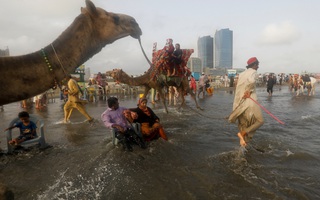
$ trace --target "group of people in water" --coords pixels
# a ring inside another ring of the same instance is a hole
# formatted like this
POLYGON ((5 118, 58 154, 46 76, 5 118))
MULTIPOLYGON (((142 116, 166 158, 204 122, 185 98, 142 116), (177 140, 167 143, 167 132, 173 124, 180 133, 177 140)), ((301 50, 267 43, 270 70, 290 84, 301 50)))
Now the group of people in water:
POLYGON ((289 75, 285 77, 285 81, 283 81, 283 74, 279 75, 279 80, 277 80, 277 76, 273 73, 269 73, 268 75, 264 77, 264 81, 266 82, 267 87, 267 91, 270 97, 273 93, 273 88, 278 82, 276 81, 279 81, 279 85, 282 85, 282 82, 287 82, 289 86, 289 90, 293 92, 291 93, 296 93, 297 96, 304 93, 304 89, 307 89, 308 96, 314 95, 316 79, 308 74, 298 75, 300 74, 289 74, 289 75))
POLYGON ((297 96, 301 94, 302 94, 304 89, 307 89, 308 93, 309 97, 310 96, 315 94, 315 85, 317 81, 316 78, 313 77, 308 75, 308 74, 301 75, 297 74, 293 74, 292 76, 291 74, 289 81, 290 89, 293 93, 295 92, 297 96))
MULTIPOLYGON (((105 126, 115 130, 115 136, 123 145, 125 149, 132 151, 132 142, 139 144, 142 148, 146 147, 145 142, 160 138, 168 140, 167 134, 166 134, 158 116, 154 112, 151 108, 147 106, 148 100, 144 97, 139 99, 138 103, 136 108, 127 108, 119 106, 118 98, 114 97, 109 97, 107 100, 108 108, 102 113, 101 118, 105 126), (138 137, 138 142, 137 137, 132 137, 135 133, 132 126, 132 123, 139 123, 141 127, 141 131, 142 137, 138 137)), ((239 75, 236 88, 233 106, 233 110, 228 119, 232 123, 238 122, 239 131, 237 134, 240 140, 240 145, 245 147, 257 129, 263 125, 264 121, 260 107, 255 102, 257 101, 256 84, 255 86, 257 71, 259 67, 259 62, 256 57, 252 57, 247 62, 247 69, 239 75)), ((68 123, 73 109, 76 108, 83 115, 87 118, 88 122, 92 125, 97 121, 88 114, 85 108, 86 101, 82 100, 79 98, 81 90, 76 81, 70 75, 66 77, 68 92, 68 100, 64 106, 64 122, 68 123)), ((11 129, 15 127, 19 127, 21 131, 21 135, 10 142, 13 145, 17 145, 25 140, 31 139, 37 134, 33 131, 37 127, 27 120, 29 119, 28 113, 19 113, 22 124, 16 125, 5 130, 11 129), (21 126, 27 126, 31 124, 31 127, 27 130, 21 126)), ((199 93, 204 91, 205 86, 207 79, 203 73, 200 79, 201 81, 199 93)))
MULTIPOLYGON (((147 99, 145 98, 139 99, 138 107, 133 109, 128 109, 123 107, 119 107, 119 103, 117 97, 111 97, 107 99, 108 107, 106 111, 102 114, 101 118, 104 124, 109 128, 114 128, 116 132, 116 136, 124 146, 124 147, 130 151, 132 151, 131 142, 132 144, 132 135, 134 132, 131 123, 136 122, 141 124, 141 132, 144 137, 140 139, 143 144, 144 140, 149 141, 156 138, 160 137, 166 140, 168 139, 160 123, 160 120, 150 107, 147 107, 147 99)), ((64 106, 64 122, 68 123, 73 109, 76 108, 79 112, 85 116, 90 124, 93 125, 95 122, 94 118, 89 115, 85 109, 85 105, 87 101, 82 100, 78 97, 81 91, 76 81, 70 75, 65 79, 67 79, 68 91, 68 100, 64 106)), ((146 145, 140 145, 143 147, 146 145)))
POLYGON ((49 91, 47 91, 42 93, 38 95, 37 95, 32 98, 23 100, 21 102, 21 106, 22 108, 26 108, 31 107, 29 106, 33 103, 35 103, 35 108, 37 109, 41 109, 47 106, 47 104, 49 100, 48 94, 49 96, 49 91))
MULTIPOLYGON (((133 150, 131 144, 136 143, 143 148, 146 148, 146 141, 149 141, 160 138, 168 141, 168 138, 161 123, 159 118, 147 104, 148 100, 145 98, 140 98, 136 108, 130 108, 120 107, 117 97, 109 97, 107 100, 108 107, 105 112, 102 113, 101 118, 106 127, 115 129, 115 136, 123 145, 124 149, 131 151, 133 150), (136 134, 132 126, 132 123, 138 123, 141 125, 141 129, 140 129, 142 136, 136 134)), ((64 106, 64 123, 69 123, 73 109, 77 109, 80 113, 86 117, 90 125, 93 125, 97 121, 89 115, 85 108, 86 101, 79 98, 81 90, 77 83, 77 81, 73 79, 71 75, 67 75, 66 79, 68 91, 68 99, 64 106)), ((20 135, 9 142, 10 145, 16 146, 27 140, 33 139, 37 136, 36 131, 37 126, 34 122, 30 121, 28 112, 24 111, 19 113, 20 122, 4 130, 5 131, 15 128, 20 128, 20 135)))

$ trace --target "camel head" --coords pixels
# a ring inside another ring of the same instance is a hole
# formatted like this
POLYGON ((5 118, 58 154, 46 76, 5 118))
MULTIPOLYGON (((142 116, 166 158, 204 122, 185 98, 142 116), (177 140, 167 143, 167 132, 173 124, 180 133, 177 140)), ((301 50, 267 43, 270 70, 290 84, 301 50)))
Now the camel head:
POLYGON ((106 72, 106 76, 109 76, 116 80, 118 80, 120 77, 120 75, 122 71, 122 69, 114 69, 110 71, 108 71, 106 72))
POLYGON ((86 0, 86 7, 81 9, 81 13, 90 19, 92 22, 91 24, 94 36, 97 43, 101 41, 104 43, 111 43, 118 39, 125 37, 129 35, 138 40, 142 34, 142 32, 138 24, 133 17, 123 14, 119 14, 108 12, 101 8, 96 7, 90 0, 86 0))

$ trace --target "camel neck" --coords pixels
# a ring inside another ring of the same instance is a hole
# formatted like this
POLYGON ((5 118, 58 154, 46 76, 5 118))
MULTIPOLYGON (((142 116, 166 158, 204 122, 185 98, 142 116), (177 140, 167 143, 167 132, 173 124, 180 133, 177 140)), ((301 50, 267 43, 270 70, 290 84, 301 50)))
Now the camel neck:
POLYGON ((124 83, 133 86, 138 86, 146 84, 150 81, 150 74, 148 74, 149 72, 146 73, 138 77, 132 77, 125 73, 126 72, 121 71, 117 76, 117 80, 118 80, 122 83, 124 83))
POLYGON ((82 64, 102 49, 102 45, 95 45, 95 40, 91 40, 92 32, 90 32, 89 23, 87 20, 91 20, 84 15, 79 15, 75 20, 56 40, 44 48, 46 52, 48 57, 51 61, 54 66, 59 66, 60 70, 61 69, 65 68, 66 73, 70 73, 74 71, 74 69, 82 64), (87 40, 83 40, 83 38, 88 38, 87 40))

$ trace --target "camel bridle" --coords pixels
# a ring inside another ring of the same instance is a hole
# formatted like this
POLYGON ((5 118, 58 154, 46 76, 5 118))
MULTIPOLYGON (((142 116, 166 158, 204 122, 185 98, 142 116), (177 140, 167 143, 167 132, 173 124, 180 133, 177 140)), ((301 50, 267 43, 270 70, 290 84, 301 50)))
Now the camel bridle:
MULTIPOLYGON (((56 89, 57 87, 58 86, 61 90, 61 86, 59 82, 58 82, 53 69, 51 63, 50 63, 46 53, 44 49, 42 47, 41 52, 43 57, 50 72, 53 74, 54 78, 54 87, 53 85, 52 89, 56 89)), ((58 60, 60 66, 62 70, 66 77, 67 75, 66 71, 60 60, 52 43, 50 44, 53 50, 57 60, 58 60)))
POLYGON ((61 67, 61 68, 63 71, 65 75, 66 77, 67 75, 66 71, 59 58, 54 47, 52 43, 51 42, 51 46, 59 63, 61 67))

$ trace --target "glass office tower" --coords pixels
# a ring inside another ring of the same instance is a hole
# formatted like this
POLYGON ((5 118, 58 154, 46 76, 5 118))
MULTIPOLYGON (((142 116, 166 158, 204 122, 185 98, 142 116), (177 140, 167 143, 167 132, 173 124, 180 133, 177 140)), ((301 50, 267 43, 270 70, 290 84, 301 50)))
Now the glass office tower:
POLYGON ((198 50, 198 57, 201 59, 202 63, 202 69, 206 68, 213 68, 213 38, 210 36, 206 36, 198 38, 198 44, 197 42, 198 50))
POLYGON ((214 67, 217 68, 228 68, 228 69, 232 68, 233 62, 233 31, 226 29, 216 30, 214 37, 214 67))

